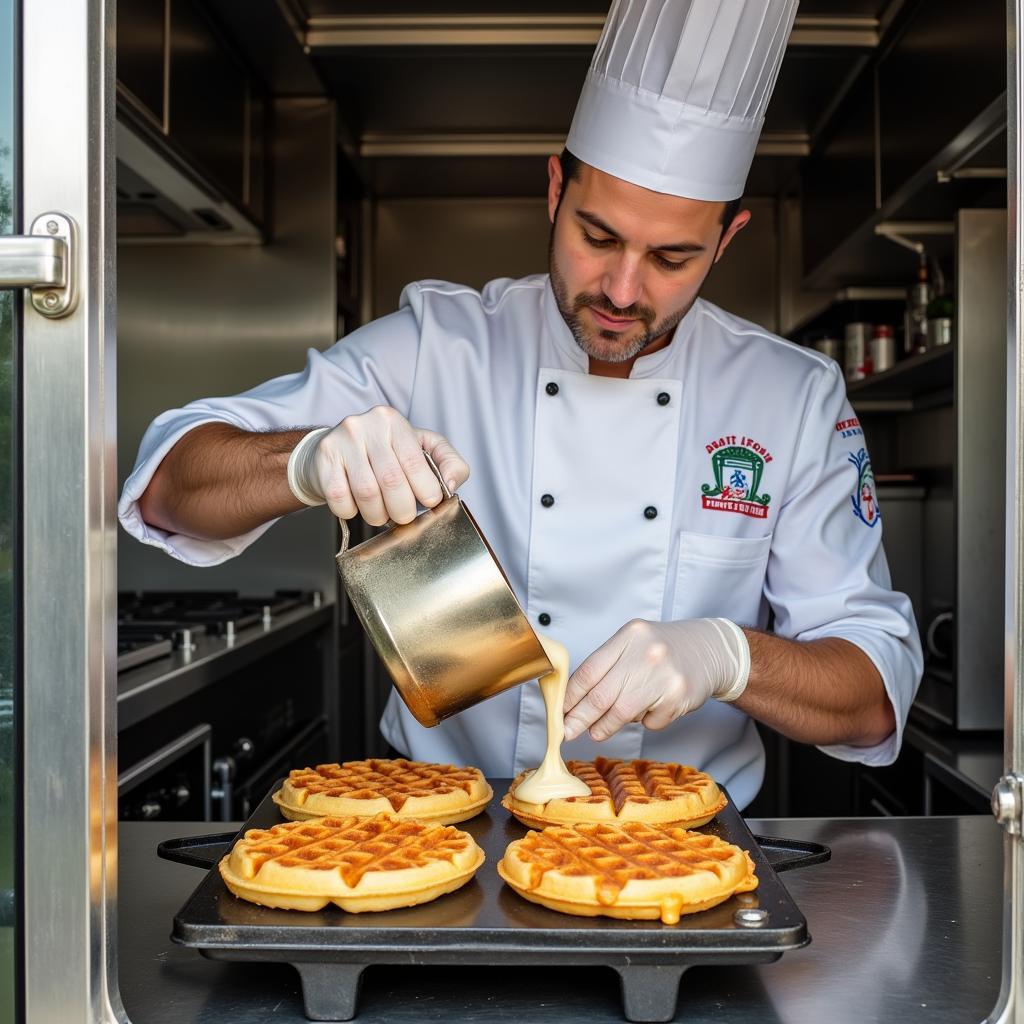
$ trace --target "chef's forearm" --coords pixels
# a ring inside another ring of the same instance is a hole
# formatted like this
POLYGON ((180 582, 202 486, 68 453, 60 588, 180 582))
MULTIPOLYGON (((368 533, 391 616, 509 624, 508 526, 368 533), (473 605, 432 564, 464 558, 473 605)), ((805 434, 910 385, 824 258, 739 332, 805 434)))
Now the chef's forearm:
POLYGON ((800 642, 745 628, 750 649, 751 665, 748 685, 736 705, 748 714, 794 740, 821 745, 844 744, 871 746, 881 742, 892 733, 895 725, 893 710, 876 667, 869 657, 857 646, 843 639, 831 638, 800 642))
POLYGON ((183 436, 162 461, 138 503, 145 523, 169 532, 204 539, 224 539, 239 536, 275 518, 304 507, 293 495, 287 483, 288 455, 305 433, 304 429, 269 433, 250 433, 226 424, 212 423, 195 428, 183 436))

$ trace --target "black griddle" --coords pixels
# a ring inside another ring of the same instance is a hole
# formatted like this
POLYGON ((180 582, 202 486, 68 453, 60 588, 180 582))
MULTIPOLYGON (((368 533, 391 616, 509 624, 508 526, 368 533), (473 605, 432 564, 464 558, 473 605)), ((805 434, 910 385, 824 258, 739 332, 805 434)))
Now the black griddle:
POLYGON ((564 915, 522 899, 501 882, 495 868, 509 842, 528 831, 499 805, 510 780, 491 780, 496 793, 486 812, 457 826, 471 834, 487 855, 475 878, 460 889, 422 906, 376 913, 350 914, 332 906, 314 913, 263 908, 237 898, 227 890, 215 866, 245 829, 270 827, 283 820, 268 794, 239 832, 165 841, 157 847, 160 857, 211 870, 173 920, 172 939, 215 960, 291 963, 300 974, 306 1016, 315 1021, 344 1021, 355 1017, 361 976, 366 967, 374 964, 607 965, 619 974, 626 1020, 642 1022, 667 1021, 674 1018, 681 975, 692 965, 770 963, 811 941, 806 922, 776 873, 829 860, 831 851, 820 844, 754 836, 732 803, 702 830, 746 849, 754 860, 759 886, 755 892, 736 895, 712 909, 683 917, 678 925, 564 915))

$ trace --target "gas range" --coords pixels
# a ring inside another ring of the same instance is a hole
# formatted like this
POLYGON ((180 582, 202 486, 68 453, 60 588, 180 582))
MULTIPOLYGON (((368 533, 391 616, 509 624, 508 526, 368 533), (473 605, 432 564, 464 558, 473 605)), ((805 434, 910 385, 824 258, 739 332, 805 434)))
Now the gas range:
POLYGON ((277 590, 270 596, 242 596, 236 591, 160 591, 118 592, 118 672, 124 671, 164 657, 175 651, 193 650, 197 640, 202 636, 221 637, 229 647, 243 631, 256 627, 267 628, 279 614, 304 606, 315 608, 321 606, 318 592, 277 590))
POLYGON ((277 591, 269 595, 242 595, 235 591, 159 591, 123 592, 118 595, 118 670, 117 687, 119 815, 123 818, 232 819, 247 815, 250 802, 277 777, 296 765, 336 758, 337 716, 333 682, 337 679, 337 649, 334 637, 335 607, 315 591, 277 591))

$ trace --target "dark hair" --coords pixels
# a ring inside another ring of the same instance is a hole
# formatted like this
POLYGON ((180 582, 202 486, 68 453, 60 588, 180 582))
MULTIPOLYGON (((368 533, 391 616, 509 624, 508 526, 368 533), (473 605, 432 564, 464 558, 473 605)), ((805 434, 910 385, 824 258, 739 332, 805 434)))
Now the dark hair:
MULTIPOLYGON (((563 196, 565 189, 565 183, 571 180, 579 180, 582 162, 566 148, 562 149, 559 158, 562 172, 563 184, 563 196)), ((722 228, 728 228, 739 211, 742 201, 741 197, 726 202, 721 217, 722 228)), ((561 201, 561 197, 559 197, 559 206, 561 201)))

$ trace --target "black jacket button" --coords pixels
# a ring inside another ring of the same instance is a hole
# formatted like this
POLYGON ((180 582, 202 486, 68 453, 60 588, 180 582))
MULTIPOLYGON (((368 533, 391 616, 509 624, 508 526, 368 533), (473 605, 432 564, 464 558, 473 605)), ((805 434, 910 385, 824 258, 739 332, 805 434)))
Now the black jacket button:
POLYGON ((557 395, 559 391, 559 387, 557 383, 553 382, 549 382, 546 386, 546 391, 548 395, 553 396, 557 395))
POLYGON ((555 500, 551 494, 544 494, 541 498, 541 503, 545 508, 549 508, 553 505, 555 500))
POLYGON ((658 514, 657 508, 653 506, 647 506, 644 510, 644 515, 648 520, 652 520, 656 518, 658 514))
POLYGON ((542 626, 546 626, 550 625, 551 621, 551 617, 547 612, 541 613, 538 617, 538 621, 542 626))
POLYGON ((670 403, 671 397, 668 392, 662 392, 658 394, 657 399, 658 404, 662 406, 666 406, 670 403))

